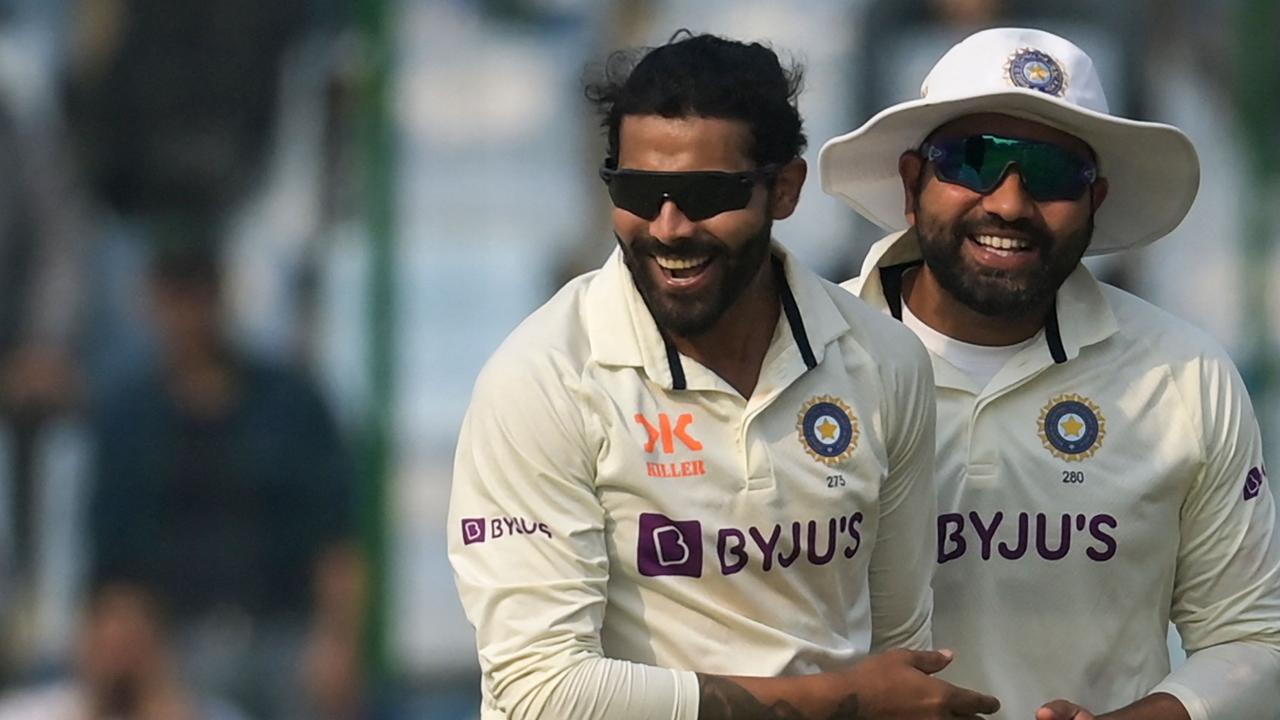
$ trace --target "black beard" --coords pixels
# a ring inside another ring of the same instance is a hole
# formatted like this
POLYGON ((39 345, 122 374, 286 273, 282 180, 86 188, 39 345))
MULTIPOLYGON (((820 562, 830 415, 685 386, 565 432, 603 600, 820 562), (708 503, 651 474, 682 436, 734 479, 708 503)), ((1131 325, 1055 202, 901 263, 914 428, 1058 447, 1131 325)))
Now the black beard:
POLYGON ((760 231, 748 238, 738 250, 731 250, 719 239, 709 234, 700 234, 683 240, 674 246, 665 245, 649 235, 638 236, 628 243, 617 237, 626 264, 641 296, 659 328, 666 332, 682 338, 698 337, 709 331, 738 299, 758 273, 769 254, 772 220, 767 218, 760 231), (674 300, 664 295, 640 259, 655 254, 681 258, 707 256, 724 265, 720 281, 696 298, 674 300))
POLYGON ((943 289, 963 305, 987 317, 1012 320, 1024 318, 1033 313, 1045 312, 1062 284, 1078 265, 1091 240, 1094 224, 1092 212, 1086 225, 1073 233, 1057 239, 1044 225, 1024 219, 1009 222, 987 216, 983 222, 964 220, 947 229, 923 213, 915 228, 924 262, 943 289), (969 236, 981 234, 999 234, 1000 230, 1012 231, 1031 240, 1041 262, 1026 271, 1014 272, 966 265, 961 249, 969 236))

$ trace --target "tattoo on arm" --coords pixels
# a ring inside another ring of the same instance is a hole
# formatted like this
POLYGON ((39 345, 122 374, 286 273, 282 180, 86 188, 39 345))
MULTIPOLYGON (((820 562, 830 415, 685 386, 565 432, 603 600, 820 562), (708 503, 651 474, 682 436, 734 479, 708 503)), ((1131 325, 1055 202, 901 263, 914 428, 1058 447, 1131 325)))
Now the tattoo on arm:
POLYGON ((830 720, 866 720, 859 712, 859 703, 857 695, 852 694, 845 697, 838 705, 830 720))
POLYGON ((804 715, 788 702, 780 700, 767 706, 740 685, 726 678, 699 674, 700 697, 699 720, 866 720, 859 713, 859 704, 857 696, 852 694, 843 699, 829 718, 814 718, 804 715))
POLYGON ((726 678, 703 675, 699 674, 700 690, 699 720, 807 720, 787 702, 779 701, 770 706, 766 706, 742 686, 726 678))

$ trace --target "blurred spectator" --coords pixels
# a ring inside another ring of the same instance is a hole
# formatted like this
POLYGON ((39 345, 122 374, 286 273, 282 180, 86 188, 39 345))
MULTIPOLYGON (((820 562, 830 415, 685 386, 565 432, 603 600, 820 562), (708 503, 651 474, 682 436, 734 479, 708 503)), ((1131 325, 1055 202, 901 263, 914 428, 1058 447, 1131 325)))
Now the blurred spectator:
POLYGON ((0 351, 4 355, 0 393, 10 414, 43 415, 66 409, 77 396, 78 380, 73 376, 71 363, 81 310, 81 290, 88 233, 82 202, 56 121, 42 129, 25 128, 16 122, 0 89, 0 155, 8 171, 0 176, 0 351))
POLYGON ((124 583, 106 583, 90 594, 78 641, 76 675, 67 681, 15 693, 0 701, 0 720, 243 720, 243 716, 226 703, 197 695, 179 679, 160 601, 141 586, 124 583))
MULTIPOLYGON (((867 30, 860 52, 859 105, 857 113, 859 121, 886 104, 908 99, 895 91, 900 74, 915 79, 918 75, 903 71, 904 55, 893 50, 894 43, 927 41, 934 36, 958 39, 979 28, 1000 25, 1034 26, 1080 25, 1094 44, 1118 61, 1120 69, 1109 98, 1111 106, 1136 116, 1143 116, 1147 103, 1147 89, 1140 79, 1150 40, 1141 30, 1149 25, 1153 13, 1148 3, 1118 3, 1107 0, 869 0, 861 20, 867 30)), ((926 69, 935 58, 931 54, 924 61, 926 69)), ((912 82, 910 96, 914 97, 916 88, 912 82)))
POLYGON ((251 357, 232 345, 224 332, 219 267, 207 241, 156 251, 149 272, 149 306, 160 350, 159 367, 145 369, 116 388, 94 413, 98 473, 90 507, 93 578, 136 577, 164 594, 172 607, 181 658, 197 686, 228 695, 254 714, 268 718, 348 716, 359 695, 360 618, 364 602, 362 567, 353 547, 353 472, 336 429, 314 385, 298 372, 251 357))
MULTIPOLYGON (((328 126, 325 73, 334 71, 341 22, 349 4, 338 0, 218 0, 60 0, 69 4, 72 23, 65 98, 79 161, 103 217, 104 239, 118 264, 136 258, 137 245, 150 243, 157 229, 177 218, 210 229, 225 248, 257 230, 267 238, 250 244, 252 258, 232 274, 235 287, 258 293, 252 315, 238 305, 240 330, 255 330, 254 344, 284 353, 311 339, 284 331, 296 314, 308 311, 306 245, 314 242, 334 205, 318 198, 335 183, 330 146, 319 136, 328 126), (315 168, 296 169, 298 150, 315 168), (281 168, 294 172, 279 190, 281 168)), ((134 333, 130 306, 100 307, 94 369, 107 378, 146 350, 146 339, 134 333)), ((114 299, 133 295, 137 267, 131 264, 125 272, 105 279, 107 297, 114 299)), ((236 264, 245 253, 231 252, 227 259, 236 264)))
POLYGON ((250 187, 268 148, 284 54, 306 25, 316 0, 218 0, 78 0, 68 102, 82 157, 96 195, 124 217, 175 213, 217 219, 250 187))
POLYGON ((30 57, 17 29, 18 19, 6 14, 0 21, 0 162, 6 170, 0 177, 0 436, 6 451, 0 458, 0 500, 10 521, 0 533, 0 662, 5 673, 24 670, 43 649, 33 646, 31 635, 23 630, 31 625, 34 608, 48 598, 37 598, 40 557, 50 549, 40 546, 40 530, 33 524, 41 488, 39 448, 44 431, 78 407, 83 383, 80 358, 85 300, 85 267, 91 239, 82 187, 75 174, 62 121, 43 89, 47 69, 30 57))

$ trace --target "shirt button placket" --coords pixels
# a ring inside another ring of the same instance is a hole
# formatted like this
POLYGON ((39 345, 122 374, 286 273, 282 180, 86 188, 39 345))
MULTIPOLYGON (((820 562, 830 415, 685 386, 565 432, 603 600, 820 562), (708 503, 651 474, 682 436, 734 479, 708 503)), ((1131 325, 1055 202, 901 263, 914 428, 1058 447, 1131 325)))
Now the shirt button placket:
POLYGON ((746 486, 748 491, 772 488, 774 484, 771 459, 766 441, 745 430, 743 434, 743 458, 745 463, 747 480, 746 486))

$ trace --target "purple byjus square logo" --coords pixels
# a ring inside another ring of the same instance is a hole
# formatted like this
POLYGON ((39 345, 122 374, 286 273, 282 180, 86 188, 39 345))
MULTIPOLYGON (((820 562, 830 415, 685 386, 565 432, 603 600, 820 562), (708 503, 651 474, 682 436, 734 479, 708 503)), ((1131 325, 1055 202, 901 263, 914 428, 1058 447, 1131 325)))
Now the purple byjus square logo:
POLYGON ((1266 478, 1266 473, 1264 468, 1254 467, 1248 472, 1245 483, 1243 493, 1243 497, 1244 501, 1252 500, 1258 496, 1261 491, 1264 482, 1266 478))
POLYGON ((677 521, 657 513, 642 513, 639 517, 639 530, 637 556, 637 565, 641 574, 648 577, 667 576, 702 577, 703 555, 701 537, 701 525, 699 521, 677 521))
POLYGON ((486 540, 486 522, 485 518, 463 518, 461 521, 462 535, 464 541, 464 545, 469 545, 477 543, 484 543, 486 540))

